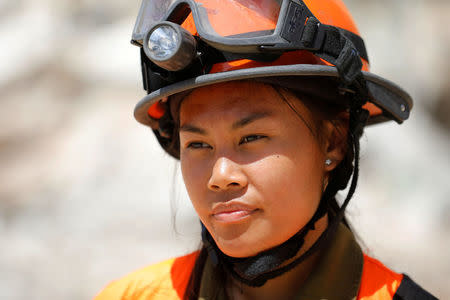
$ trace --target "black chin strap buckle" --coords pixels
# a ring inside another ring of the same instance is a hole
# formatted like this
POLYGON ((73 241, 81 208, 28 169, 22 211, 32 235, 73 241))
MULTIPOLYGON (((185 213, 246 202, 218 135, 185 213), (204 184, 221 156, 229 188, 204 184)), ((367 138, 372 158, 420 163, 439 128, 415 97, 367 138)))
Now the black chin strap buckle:
POLYGON ((354 47, 350 40, 346 39, 345 41, 345 45, 340 52, 335 62, 335 65, 337 68, 343 83, 349 85, 354 82, 357 77, 361 74, 361 70, 363 65, 358 53, 354 47))
POLYGON ((359 138, 362 134, 365 126, 367 122, 370 115, 369 111, 365 109, 361 108, 360 108, 351 113, 355 114, 354 115, 350 122, 354 122, 351 127, 353 131, 355 138, 359 138))
POLYGON ((367 103, 368 99, 368 93, 365 80, 360 72, 360 76, 357 76, 352 85, 352 88, 355 92, 350 95, 350 113, 349 128, 354 136, 354 138, 359 139, 363 132, 365 126, 370 116, 370 112, 362 107, 367 103))

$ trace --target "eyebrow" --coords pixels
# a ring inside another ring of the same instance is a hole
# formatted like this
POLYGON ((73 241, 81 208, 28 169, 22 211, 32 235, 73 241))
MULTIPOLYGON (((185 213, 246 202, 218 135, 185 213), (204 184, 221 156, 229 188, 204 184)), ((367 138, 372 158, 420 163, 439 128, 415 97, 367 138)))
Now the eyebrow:
POLYGON ((233 123, 232 128, 233 129, 238 129, 243 127, 257 120, 271 116, 271 113, 269 112, 255 112, 257 113, 253 113, 248 116, 241 119, 233 123))
POLYGON ((202 135, 206 135, 207 131, 203 129, 192 125, 190 124, 185 124, 181 126, 179 130, 181 133, 181 131, 186 132, 197 133, 202 135))
MULTIPOLYGON (((239 129, 248 125, 251 123, 266 117, 268 117, 272 115, 272 113, 268 112, 257 112, 249 115, 233 123, 231 127, 234 130, 239 129)), ((203 135, 204 135, 208 134, 206 130, 195 126, 191 124, 185 124, 180 127, 180 131, 187 132, 195 133, 203 135)))

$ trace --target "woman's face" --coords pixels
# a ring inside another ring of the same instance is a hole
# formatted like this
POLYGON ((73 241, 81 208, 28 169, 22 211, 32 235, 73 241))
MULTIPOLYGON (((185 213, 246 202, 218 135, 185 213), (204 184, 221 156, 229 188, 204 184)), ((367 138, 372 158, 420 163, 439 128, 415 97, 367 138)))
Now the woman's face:
POLYGON ((295 108, 303 120, 283 101, 280 95, 272 86, 254 82, 229 82, 196 89, 182 101, 180 109, 180 158, 183 177, 189 196, 198 215, 222 251, 229 256, 238 257, 247 257, 281 244, 301 229, 312 217, 320 201, 325 177, 331 166, 325 166, 326 154, 326 145, 318 140, 312 115, 301 102, 289 96, 285 96, 295 108))

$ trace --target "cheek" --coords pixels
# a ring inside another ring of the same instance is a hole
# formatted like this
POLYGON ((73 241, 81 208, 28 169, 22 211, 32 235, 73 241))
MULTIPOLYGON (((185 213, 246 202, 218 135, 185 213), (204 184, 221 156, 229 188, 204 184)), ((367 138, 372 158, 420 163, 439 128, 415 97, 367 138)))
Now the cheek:
POLYGON ((185 157, 181 155, 180 159, 182 175, 187 192, 194 207, 197 212, 201 218, 202 207, 205 203, 200 200, 205 198, 205 195, 208 178, 206 170, 207 170, 207 166, 205 166, 201 163, 185 157))
POLYGON ((254 166, 252 177, 257 179, 254 181, 255 189, 264 203, 265 212, 276 225, 281 225, 289 231, 297 232, 312 217, 319 203, 322 191, 322 175, 320 171, 319 159, 308 151, 299 157, 298 153, 294 156, 278 154, 267 157, 254 166), (292 224, 292 228, 286 228, 286 224, 292 224))

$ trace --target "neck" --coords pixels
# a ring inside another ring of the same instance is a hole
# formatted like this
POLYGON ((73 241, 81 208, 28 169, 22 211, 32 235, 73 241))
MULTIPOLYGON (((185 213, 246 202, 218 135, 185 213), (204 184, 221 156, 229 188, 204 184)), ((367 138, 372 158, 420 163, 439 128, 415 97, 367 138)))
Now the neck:
MULTIPOLYGON (((283 274, 268 281, 262 287, 251 287, 241 283, 233 278, 230 278, 229 285, 227 288, 227 294, 232 295, 231 299, 242 300, 259 299, 263 300, 268 299, 290 299, 294 298, 296 292, 308 277, 314 268, 320 256, 321 251, 318 251, 310 257, 290 271, 283 274)), ((328 218, 327 215, 318 220, 315 225, 315 230, 309 231, 305 238, 305 242, 303 246, 297 254, 292 260, 286 261, 286 264, 303 254, 306 250, 310 248, 325 230, 328 225, 328 218)))

